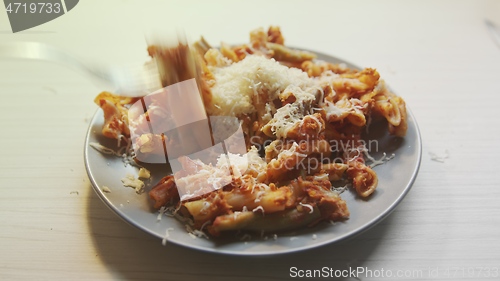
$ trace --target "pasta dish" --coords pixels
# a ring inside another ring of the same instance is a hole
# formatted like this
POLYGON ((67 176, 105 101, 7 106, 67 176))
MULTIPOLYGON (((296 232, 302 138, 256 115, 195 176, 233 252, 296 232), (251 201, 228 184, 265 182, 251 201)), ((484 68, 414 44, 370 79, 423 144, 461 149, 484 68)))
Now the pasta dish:
POLYGON ((151 129, 151 120, 171 118, 171 113, 160 108, 158 98, 146 106, 143 100, 138 112, 134 106, 141 103, 141 98, 124 97, 106 92, 99 94, 94 101, 103 109, 105 122, 101 133, 106 137, 115 139, 128 150, 133 142, 133 156, 139 165, 143 162, 158 163, 171 158, 179 167, 177 171, 165 176, 147 191, 154 207, 188 222, 193 232, 205 232, 214 237, 237 231, 264 233, 274 233, 312 226, 324 221, 341 221, 349 218, 349 209, 340 194, 346 189, 367 200, 376 191, 378 180, 372 164, 381 163, 370 156, 370 149, 362 136, 372 122, 385 119, 389 133, 397 137, 404 137, 407 129, 406 107, 404 100, 390 91, 374 68, 352 69, 343 64, 336 64, 319 60, 314 53, 292 49, 286 46, 279 27, 270 27, 267 31, 261 28, 251 32, 249 44, 232 46, 222 43, 219 48, 212 48, 203 38, 193 45, 181 44, 175 48, 156 45, 148 47, 149 55, 157 62, 163 87, 194 78, 201 99, 201 109, 192 111, 189 115, 209 116, 210 140, 208 144, 200 144, 198 136, 202 133, 201 127, 179 130, 169 135, 151 129), (191 156, 194 150, 201 150, 222 142, 225 154, 216 155, 210 163, 191 156), (240 129, 244 147, 231 151, 231 143, 221 141, 240 129), (213 123, 219 117, 226 117, 223 122, 213 123))

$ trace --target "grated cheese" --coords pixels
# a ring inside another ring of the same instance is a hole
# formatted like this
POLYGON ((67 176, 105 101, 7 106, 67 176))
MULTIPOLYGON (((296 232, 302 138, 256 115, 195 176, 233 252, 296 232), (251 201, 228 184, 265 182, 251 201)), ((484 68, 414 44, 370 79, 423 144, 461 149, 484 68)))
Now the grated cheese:
POLYGON ((90 146, 99 152, 104 154, 111 155, 120 156, 122 155, 118 153, 112 149, 104 146, 100 144, 95 142, 93 142, 89 143, 89 147, 90 146))
POLYGON ((325 173, 322 173, 322 174, 314 176, 313 180, 316 181, 320 181, 329 180, 329 174, 325 173))
POLYGON ((262 211, 263 215, 264 213, 264 208, 261 206, 259 206, 255 208, 251 211, 254 212, 255 212, 259 210, 262 211))
POLYGON ((134 188, 137 194, 141 194, 144 190, 144 182, 143 182, 140 180, 135 178, 134 175, 130 174, 127 174, 124 178, 121 179, 123 186, 127 187, 131 187, 134 188))
POLYGON ((102 189, 103 192, 107 193, 111 193, 111 189, 110 191, 109 187, 105 186, 103 186, 102 189))
MULTIPOLYGON (((118 156, 116 157, 121 157, 125 167, 128 165, 136 166, 137 167, 142 167, 136 163, 134 159, 135 155, 135 153, 132 148, 131 145, 131 140, 128 138, 126 138, 127 143, 126 146, 121 147, 116 151, 112 149, 95 142, 93 142, 89 143, 89 147, 90 146, 99 152, 104 154, 118 156)), ((107 162, 107 165, 110 166, 110 162, 107 162)))
POLYGON ((170 231, 173 231, 174 229, 170 227, 171 228, 167 228, 166 231, 164 238, 162 240, 162 245, 165 246, 166 246, 167 242, 167 238, 168 239, 170 235, 170 231))
POLYGON ((279 109, 278 108, 272 120, 267 123, 264 127, 270 126, 271 130, 276 136, 279 140, 287 137, 288 132, 297 124, 301 122, 304 115, 300 108, 299 104, 287 104, 279 109))
POLYGON ((159 213, 157 217, 157 222, 161 221, 162 217, 166 211, 166 207, 164 206, 162 206, 159 211, 159 213))
POLYGON ((330 117, 338 117, 345 113, 347 111, 336 106, 335 105, 334 103, 327 101, 325 101, 325 106, 323 107, 325 111, 327 120, 330 120, 330 117))
POLYGON ((210 221, 206 221, 205 224, 204 222, 200 228, 201 231, 203 231, 204 227, 210 223, 210 221))
POLYGON ((346 189, 347 191, 349 184, 347 184, 341 187, 335 187, 333 186, 329 189, 333 192, 337 192, 335 193, 339 194, 343 193, 346 189))
POLYGON ((266 190, 261 190, 259 191, 258 191, 256 195, 256 200, 255 198, 254 202, 257 203, 261 201, 261 197, 266 193, 266 190))
POLYGON ((237 220, 238 216, 242 213, 238 211, 235 211, 233 214, 233 219, 236 220, 237 220))
POLYGON ((235 178, 239 178, 244 174, 248 167, 249 166, 247 154, 239 155, 241 154, 235 154, 228 152, 227 154, 223 154, 218 157, 216 166, 217 168, 226 170, 230 167, 232 173, 235 178), (229 159, 229 164, 228 162, 229 159))
POLYGON ((316 135, 319 136, 319 134, 323 128, 322 129, 323 125, 322 123, 321 123, 317 117, 312 114, 307 116, 309 117, 308 118, 312 119, 313 120, 317 123, 318 129, 316 135))
POLYGON ((268 95, 269 100, 273 100, 290 85, 295 85, 303 89, 313 86, 314 82, 306 73, 299 69, 295 68, 291 68, 282 65, 273 59, 268 59, 262 56, 256 55, 248 55, 241 62, 234 63, 229 66, 214 68, 213 70, 215 82, 211 90, 213 104, 206 109, 210 114, 217 115, 234 116, 253 113, 256 110, 252 102, 252 97, 258 94, 260 87, 265 88, 268 95))
POLYGON ((140 178, 149 179, 151 175, 150 171, 142 167, 139 170, 138 177, 140 178))
POLYGON ((314 212, 314 210, 313 206, 309 204, 305 204, 301 202, 299 202, 299 205, 307 208, 310 210, 309 213, 310 214, 314 212))
POLYGON ((202 231, 195 229, 193 229, 190 225, 186 224, 185 227, 185 228, 187 232, 192 238, 194 236, 198 238, 204 237, 203 238, 209 239, 208 235, 207 235, 202 231))
POLYGON ((211 203, 207 201, 204 201, 202 205, 202 208, 200 210, 201 213, 208 211, 207 210, 211 205, 211 203))
POLYGON ((380 159, 376 159, 369 154, 366 148, 365 150, 363 151, 365 155, 371 162, 369 166, 371 168, 375 167, 376 166, 381 165, 389 161, 395 157, 395 154, 393 153, 389 156, 384 152, 382 157, 380 159))
POLYGON ((433 152, 429 152, 430 157, 431 155, 431 160, 434 161, 438 162, 443 163, 446 161, 444 160, 449 158, 449 154, 448 150, 445 150, 444 155, 437 155, 437 154, 433 152))
POLYGON ((209 239, 208 235, 202 231, 198 230, 195 229, 193 232, 193 234, 200 238, 202 237, 208 239, 209 239))
POLYGON ((275 108, 274 104, 268 102, 265 106, 265 112, 266 112, 262 117, 261 115, 262 122, 266 123, 270 121, 275 113, 276 112, 276 108, 275 108))

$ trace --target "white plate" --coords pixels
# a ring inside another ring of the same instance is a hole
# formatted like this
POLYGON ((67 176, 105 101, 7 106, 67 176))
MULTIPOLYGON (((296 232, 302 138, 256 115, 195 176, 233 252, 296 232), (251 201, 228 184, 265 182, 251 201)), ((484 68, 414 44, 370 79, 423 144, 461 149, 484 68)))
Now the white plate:
MULTIPOLYGON (((374 168, 379 178, 378 186, 374 194, 367 200, 360 199, 351 190, 340 194, 347 203, 350 213, 350 218, 344 222, 339 222, 334 225, 322 223, 312 228, 302 229, 291 233, 279 234, 276 240, 271 236, 253 235, 252 240, 242 241, 238 238, 221 240, 200 238, 194 239, 188 235, 183 224, 175 219, 164 216, 157 222, 157 213, 153 208, 147 193, 153 185, 168 173, 166 165, 153 167, 153 175, 151 181, 146 183, 146 192, 138 196, 132 188, 122 186, 121 180, 128 172, 137 176, 137 167, 125 166, 120 158, 102 154, 89 146, 90 142, 96 142, 111 148, 116 148, 116 141, 104 137, 100 134, 103 123, 103 112, 99 109, 93 118, 85 140, 84 155, 87 172, 95 191, 105 204, 120 217, 132 225, 160 238, 164 238, 167 228, 174 228, 169 233, 168 242, 204 251, 240 255, 267 255, 287 253, 303 250, 339 241, 363 232, 379 222, 391 213, 409 191, 417 175, 421 158, 421 137, 413 114, 408 109, 408 130, 405 139, 388 135, 385 121, 373 125, 369 129, 368 140, 378 140, 378 152, 370 152, 378 160, 384 151, 389 155, 396 154, 392 160, 374 168), (103 185, 109 187, 111 193, 102 192, 103 185)), ((350 64, 328 55, 318 54, 319 59, 336 63, 345 62, 350 68, 358 68, 350 64)), ((162 247, 159 240, 158 246, 162 247)))

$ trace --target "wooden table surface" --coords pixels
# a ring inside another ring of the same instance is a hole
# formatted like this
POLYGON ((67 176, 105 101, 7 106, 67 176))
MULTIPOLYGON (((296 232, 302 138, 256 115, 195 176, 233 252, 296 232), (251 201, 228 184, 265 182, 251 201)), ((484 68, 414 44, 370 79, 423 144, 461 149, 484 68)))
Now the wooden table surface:
POLYGON ((97 109, 92 100, 104 87, 82 72, 60 64, 36 61, 0 60, 0 230, 0 280, 221 280, 284 280, 294 277, 293 267, 304 270, 347 270, 359 267, 372 271, 372 277, 366 274, 333 280, 499 280, 500 260, 500 202, 499 165, 500 123, 498 118, 500 101, 500 46, 495 44, 484 23, 486 17, 500 25, 500 1, 114 1, 82 1, 66 15, 38 27, 13 35, 6 13, 0 12, 0 44, 19 41, 36 41, 55 45, 86 61, 109 65, 139 63, 147 58, 145 35, 181 27, 194 38, 202 33, 209 42, 246 42, 250 30, 258 26, 280 25, 288 45, 316 50, 346 59, 358 65, 376 67, 391 87, 407 101, 419 124, 423 141, 423 156, 419 174, 410 193, 389 217, 372 229, 347 241, 301 252, 273 257, 240 257, 209 254, 173 245, 161 246, 161 241, 127 224, 109 210, 92 190, 83 163, 83 142, 90 120, 97 109), (432 155, 449 156, 437 162, 432 155))

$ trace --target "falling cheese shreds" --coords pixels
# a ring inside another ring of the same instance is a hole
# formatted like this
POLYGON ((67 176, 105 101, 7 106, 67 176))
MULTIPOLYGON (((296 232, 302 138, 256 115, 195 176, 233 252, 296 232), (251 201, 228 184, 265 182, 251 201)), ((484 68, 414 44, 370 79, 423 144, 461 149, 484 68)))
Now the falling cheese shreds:
POLYGON ((122 182, 124 187, 130 187, 134 188, 137 194, 141 194, 144 190, 144 182, 134 177, 135 176, 131 174, 127 174, 124 178, 121 179, 122 182))
POLYGON ((139 178, 149 179, 151 175, 150 171, 145 168, 141 167, 139 170, 138 177, 139 178))
POLYGON ((105 186, 103 186, 102 189, 103 192, 107 193, 111 193, 111 191, 109 187, 105 186))

